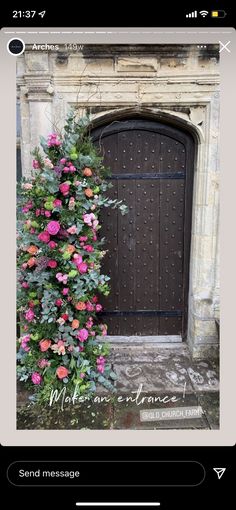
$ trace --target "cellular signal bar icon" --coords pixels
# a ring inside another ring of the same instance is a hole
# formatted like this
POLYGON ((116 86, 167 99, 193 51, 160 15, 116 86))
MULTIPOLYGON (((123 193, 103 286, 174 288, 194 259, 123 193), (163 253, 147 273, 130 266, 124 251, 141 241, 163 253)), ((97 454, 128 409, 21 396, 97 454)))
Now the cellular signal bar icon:
POLYGON ((196 10, 190 13, 186 14, 186 18, 196 18, 197 16, 197 11, 196 10))

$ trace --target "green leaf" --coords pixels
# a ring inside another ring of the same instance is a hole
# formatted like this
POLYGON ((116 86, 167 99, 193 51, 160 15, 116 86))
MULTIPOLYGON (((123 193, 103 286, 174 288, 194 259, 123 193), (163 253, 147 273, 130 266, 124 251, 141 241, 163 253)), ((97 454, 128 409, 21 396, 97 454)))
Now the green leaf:
POLYGON ((117 380, 117 374, 116 376, 115 372, 111 371, 109 374, 110 378, 114 380, 117 380))

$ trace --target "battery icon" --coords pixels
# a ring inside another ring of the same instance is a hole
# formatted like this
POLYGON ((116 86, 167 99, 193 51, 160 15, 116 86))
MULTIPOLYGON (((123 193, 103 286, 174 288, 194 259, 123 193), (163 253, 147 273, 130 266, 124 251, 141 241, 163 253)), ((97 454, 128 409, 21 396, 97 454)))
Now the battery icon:
POLYGON ((216 18, 223 18, 225 17, 227 13, 223 10, 213 10, 215 11, 211 11, 211 17, 216 18))

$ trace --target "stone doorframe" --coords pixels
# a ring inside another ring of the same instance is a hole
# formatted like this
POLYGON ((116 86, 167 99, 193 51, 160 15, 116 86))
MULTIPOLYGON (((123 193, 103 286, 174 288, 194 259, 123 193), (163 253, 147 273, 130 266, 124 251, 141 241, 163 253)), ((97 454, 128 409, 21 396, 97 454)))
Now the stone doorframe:
POLYGON ((210 114, 210 105, 206 103, 191 108, 189 116, 183 113, 158 108, 154 105, 150 107, 128 107, 111 110, 102 110, 92 116, 92 128, 105 125, 133 116, 151 119, 181 128, 193 135, 195 145, 194 182, 193 197, 189 285, 188 312, 188 325, 187 342, 194 357, 211 357, 218 354, 218 337, 215 319, 219 316, 219 290, 216 284, 217 280, 218 258, 217 244, 218 238, 218 206, 219 202, 217 173, 215 168, 216 164, 217 138, 216 133, 209 130, 210 114))

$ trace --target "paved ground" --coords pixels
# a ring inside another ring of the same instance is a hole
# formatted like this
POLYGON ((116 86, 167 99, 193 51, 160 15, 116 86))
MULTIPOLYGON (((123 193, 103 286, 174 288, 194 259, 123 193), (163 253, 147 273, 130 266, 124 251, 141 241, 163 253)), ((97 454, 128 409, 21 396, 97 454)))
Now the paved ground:
POLYGON ((26 402, 26 393, 19 392, 18 429, 165 429, 219 429, 219 392, 218 367, 216 362, 192 361, 188 350, 185 344, 136 345, 131 348, 120 344, 112 347, 111 356, 114 370, 117 374, 116 393, 110 395, 104 388, 100 387, 94 400, 82 404, 62 402, 62 399, 51 407, 39 408, 26 402), (176 418, 176 408, 192 407, 201 405, 202 415, 194 416, 188 411, 190 417, 182 419, 176 418), (145 411, 145 421, 141 420, 140 411, 145 411), (160 420, 160 409, 164 410, 161 414, 162 419, 160 420), (159 414, 153 410, 159 410, 159 414))

